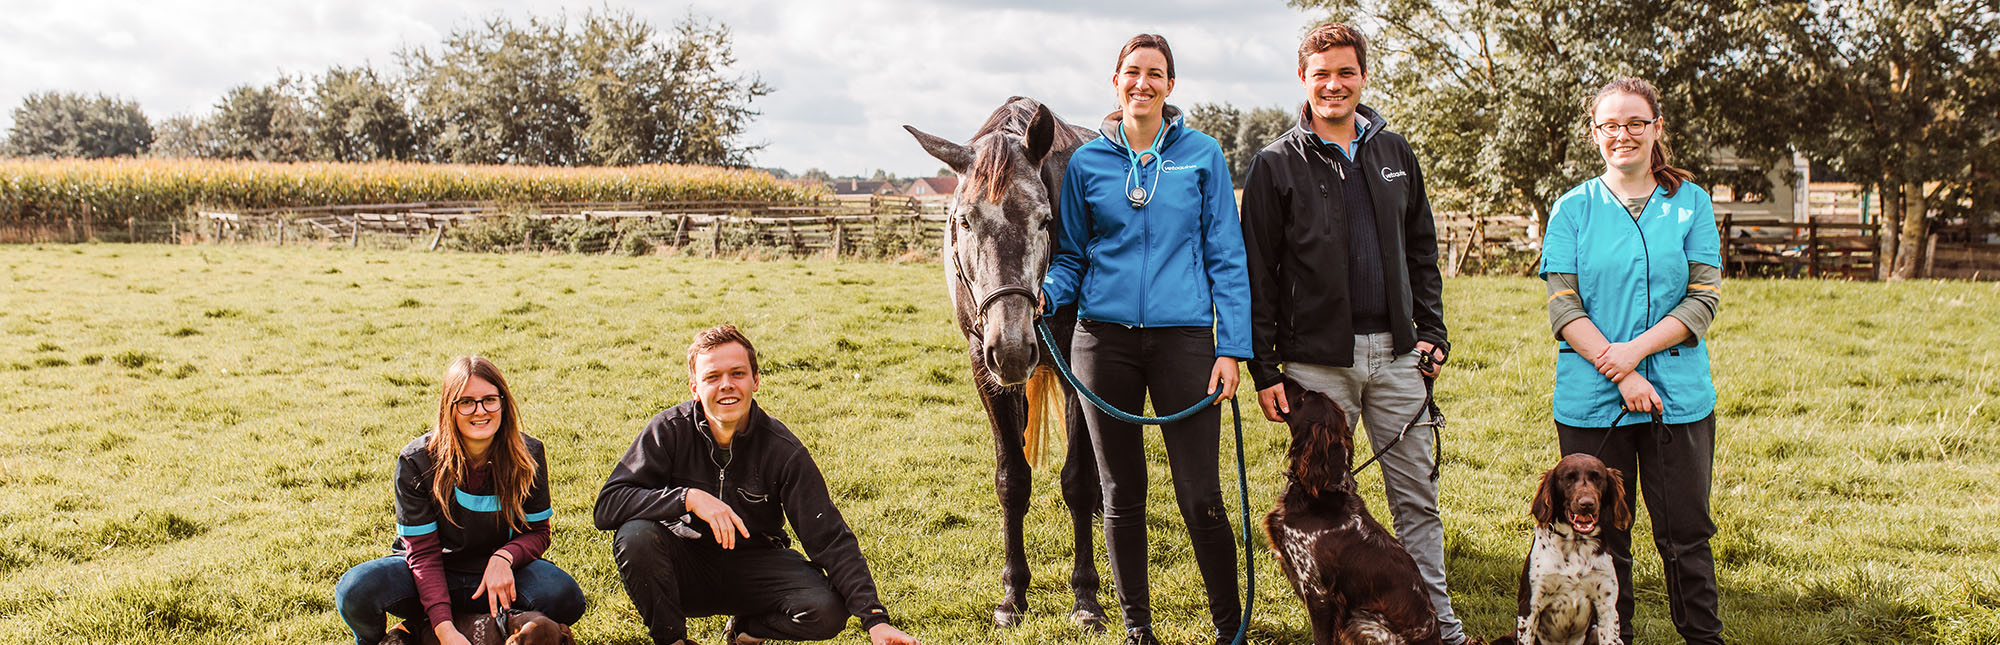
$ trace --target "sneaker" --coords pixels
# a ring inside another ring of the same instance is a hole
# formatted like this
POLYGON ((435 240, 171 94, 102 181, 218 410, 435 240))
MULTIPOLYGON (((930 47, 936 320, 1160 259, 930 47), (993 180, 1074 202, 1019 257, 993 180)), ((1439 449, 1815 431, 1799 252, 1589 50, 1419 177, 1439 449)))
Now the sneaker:
POLYGON ((753 637, 743 633, 739 630, 737 617, 732 617, 726 622, 724 645, 761 645, 767 639, 753 637))
POLYGON ((1160 641, 1156 638, 1149 627, 1134 627, 1128 629, 1125 637, 1121 643, 1123 645, 1161 645, 1160 641))

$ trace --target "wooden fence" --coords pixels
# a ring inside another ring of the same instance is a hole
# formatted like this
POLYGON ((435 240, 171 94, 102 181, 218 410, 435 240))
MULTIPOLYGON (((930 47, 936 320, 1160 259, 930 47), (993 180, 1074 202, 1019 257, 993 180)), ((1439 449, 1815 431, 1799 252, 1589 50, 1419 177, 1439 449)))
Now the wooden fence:
POLYGON ((1822 216, 1813 216, 1802 226, 1798 223, 1775 220, 1738 220, 1726 213, 1718 226, 1723 239, 1722 256, 1725 273, 1732 276, 1835 277, 1870 281, 1876 277, 1876 260, 1879 247, 1876 225, 1822 220, 1822 216))
POLYGON ((644 203, 636 202, 505 204, 477 202, 353 205, 258 211, 197 211, 197 241, 224 242, 423 246, 433 250, 445 245, 447 237, 485 250, 558 251, 586 253, 645 252, 659 246, 715 254, 753 250, 784 254, 893 255, 936 248, 942 244, 946 205, 941 198, 865 197, 803 202, 706 202, 644 203), (494 239, 501 233, 520 236, 518 242, 494 239))

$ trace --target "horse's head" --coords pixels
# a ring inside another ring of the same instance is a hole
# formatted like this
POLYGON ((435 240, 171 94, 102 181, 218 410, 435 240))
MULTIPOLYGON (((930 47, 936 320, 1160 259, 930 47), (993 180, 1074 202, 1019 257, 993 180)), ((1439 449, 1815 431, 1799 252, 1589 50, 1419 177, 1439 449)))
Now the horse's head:
POLYGON ((969 144, 961 145, 905 126, 930 154, 964 177, 954 195, 943 258, 960 325, 969 338, 976 338, 980 361, 993 378, 1005 385, 1024 383, 1036 368, 1038 355, 1033 321, 1037 314, 1040 286, 1054 247, 1052 191, 1045 183, 1041 168, 1054 147, 1059 120, 1045 107, 1036 103, 1023 128, 992 127, 1003 120, 1000 112, 969 144))

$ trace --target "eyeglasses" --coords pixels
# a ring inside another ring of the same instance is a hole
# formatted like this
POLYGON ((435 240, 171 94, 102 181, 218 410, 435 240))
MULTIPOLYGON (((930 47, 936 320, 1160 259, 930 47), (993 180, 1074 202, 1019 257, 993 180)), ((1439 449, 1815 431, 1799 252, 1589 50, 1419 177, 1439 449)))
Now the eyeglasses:
POLYGON ((1597 124, 1592 128, 1600 134, 1607 137, 1615 136, 1621 128, 1629 135, 1634 137, 1641 136, 1644 132, 1645 128, 1657 122, 1659 118, 1648 120, 1635 119, 1622 124, 1614 122, 1605 122, 1597 124))
POLYGON ((465 415, 475 414, 482 409, 487 412, 498 412, 501 408, 502 396, 495 394, 476 399, 468 398, 460 398, 453 402, 458 414, 465 415))

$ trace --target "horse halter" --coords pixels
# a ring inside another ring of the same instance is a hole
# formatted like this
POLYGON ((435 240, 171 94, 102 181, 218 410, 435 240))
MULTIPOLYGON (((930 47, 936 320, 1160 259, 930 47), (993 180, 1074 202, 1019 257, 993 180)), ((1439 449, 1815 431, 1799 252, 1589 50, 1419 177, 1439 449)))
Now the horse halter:
MULTIPOLYGON (((966 274, 958 243, 959 238, 955 235, 952 244, 952 255, 955 277, 968 294, 976 297, 975 322, 983 328, 986 312, 994 302, 1003 297, 1012 295, 1026 298, 1034 305, 1039 306, 1040 300, 1038 292, 1026 286, 1015 284, 1005 284, 980 297, 977 289, 969 279, 966 274)), ((961 228, 969 228, 961 216, 953 216, 961 221, 961 228)))

